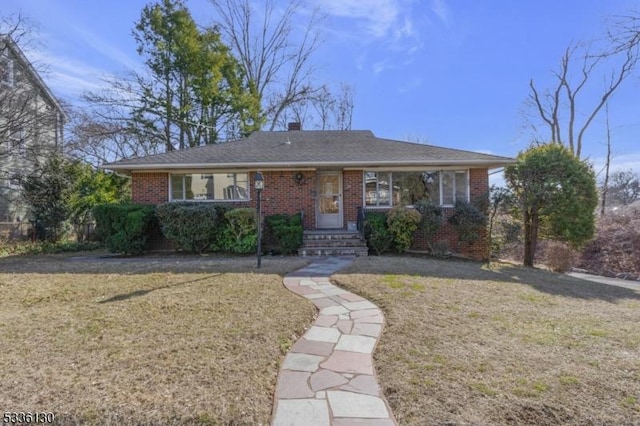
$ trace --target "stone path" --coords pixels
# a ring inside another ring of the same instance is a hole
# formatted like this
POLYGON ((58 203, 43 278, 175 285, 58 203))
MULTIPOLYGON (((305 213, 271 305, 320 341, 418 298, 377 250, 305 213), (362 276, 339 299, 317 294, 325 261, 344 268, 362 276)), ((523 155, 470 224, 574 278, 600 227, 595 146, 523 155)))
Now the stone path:
POLYGON ((283 281, 287 289, 313 302, 320 310, 314 325, 294 344, 285 358, 278 377, 273 414, 272 426, 290 426, 352 425, 389 426, 397 424, 375 378, 372 360, 372 352, 381 333, 384 319, 381 311, 377 306, 363 298, 332 285, 328 278, 335 272, 351 263, 354 258, 340 257, 322 258, 285 277, 283 281))

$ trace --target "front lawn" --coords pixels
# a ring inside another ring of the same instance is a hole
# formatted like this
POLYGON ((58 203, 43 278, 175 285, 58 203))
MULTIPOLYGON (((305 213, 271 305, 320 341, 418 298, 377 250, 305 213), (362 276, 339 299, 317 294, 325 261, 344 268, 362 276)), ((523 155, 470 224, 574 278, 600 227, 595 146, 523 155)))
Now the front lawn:
POLYGON ((386 321, 383 335, 374 355, 376 371, 383 390, 400 424, 528 424, 532 425, 583 424, 640 424, 640 292, 585 281, 548 272, 501 264, 489 267, 473 262, 431 260, 407 257, 370 257, 357 259, 353 265, 333 277, 338 284, 377 303, 384 310, 386 321))
POLYGON ((63 424, 269 424, 278 365, 287 349, 311 322, 315 313, 313 305, 286 290, 282 284, 282 275, 305 265, 309 260, 286 258, 264 258, 262 271, 256 270, 254 257, 235 259, 172 257, 89 260, 55 256, 0 258, 0 342, 0 370, 3 374, 0 398, 3 411, 52 411, 63 424))

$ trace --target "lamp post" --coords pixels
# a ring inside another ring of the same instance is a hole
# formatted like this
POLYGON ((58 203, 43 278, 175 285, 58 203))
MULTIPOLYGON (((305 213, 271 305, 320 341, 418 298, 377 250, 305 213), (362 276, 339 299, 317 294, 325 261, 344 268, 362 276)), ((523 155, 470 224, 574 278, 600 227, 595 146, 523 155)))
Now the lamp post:
POLYGON ((264 187, 264 179, 262 174, 260 171, 256 171, 255 180, 254 184, 257 195, 257 213, 258 217, 257 224, 257 268, 261 268, 261 256, 262 252, 261 247, 262 232, 261 221, 261 194, 264 187))

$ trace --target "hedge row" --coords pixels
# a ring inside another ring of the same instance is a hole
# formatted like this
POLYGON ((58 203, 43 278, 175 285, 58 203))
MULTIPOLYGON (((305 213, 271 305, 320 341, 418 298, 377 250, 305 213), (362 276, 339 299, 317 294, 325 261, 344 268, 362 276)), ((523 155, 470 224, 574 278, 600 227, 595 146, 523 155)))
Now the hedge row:
MULTIPOLYGON (((254 208, 237 208, 233 209, 226 205, 209 203, 165 203, 157 206, 129 204, 108 204, 97 206, 94 210, 96 221, 96 234, 99 240, 103 242, 109 251, 130 254, 137 254, 143 252, 149 235, 156 229, 160 229, 162 233, 178 250, 191 253, 200 253, 211 251, 245 254, 255 252, 257 247, 257 216, 254 208)), ((263 248, 265 252, 276 254, 286 254, 295 253, 302 243, 302 224, 301 215, 274 215, 265 217, 265 235, 263 248)))
MULTIPOLYGON (((441 207, 429 201, 418 201, 415 206, 415 210, 402 207, 394 207, 386 212, 372 211, 365 212, 365 236, 369 249, 378 255, 391 250, 401 253, 409 249, 415 231, 419 229, 429 242, 443 224, 444 216, 441 207)), ((472 203, 457 201, 454 206, 454 211, 447 221, 457 233, 460 241, 473 242, 479 238, 480 232, 486 225, 486 218, 481 209, 472 203)))
POLYGON ((138 254, 143 252, 146 244, 147 238, 153 227, 157 225, 157 220, 155 215, 153 206, 132 204, 104 204, 94 207, 93 214, 96 221, 96 225, 95 234, 98 240, 105 244, 108 250, 115 253, 138 254))
POLYGON ((166 203, 156 206, 156 212, 163 235, 179 250, 187 252, 200 253, 208 251, 219 238, 224 224, 224 217, 229 209, 225 206, 213 204, 195 203, 166 203))
POLYGON ((369 249, 379 255, 392 249, 400 253, 404 252, 410 248, 411 241, 414 233, 418 227, 422 217, 420 213, 413 209, 406 209, 402 207, 396 207, 386 212, 382 212, 370 211, 365 213, 365 236, 369 249))
POLYGON ((278 214, 265 217, 265 230, 264 247, 265 253, 278 254, 294 254, 301 247, 303 238, 302 214, 298 214, 292 215, 278 214))

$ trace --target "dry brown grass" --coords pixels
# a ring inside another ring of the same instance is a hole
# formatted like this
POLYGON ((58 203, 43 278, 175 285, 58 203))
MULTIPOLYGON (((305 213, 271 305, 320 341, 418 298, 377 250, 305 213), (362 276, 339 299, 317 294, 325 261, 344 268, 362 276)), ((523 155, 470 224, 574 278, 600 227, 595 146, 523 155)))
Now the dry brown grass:
POLYGON ((265 258, 261 272, 256 271, 254 258, 237 259, 195 258, 184 257, 93 260, 69 260, 61 256, 0 258, 0 338, 3 344, 0 354, 0 369, 3 373, 0 400, 5 411, 51 411, 64 424, 268 424, 278 367, 286 350, 312 320, 315 310, 311 304, 287 291, 282 285, 281 275, 307 263, 304 259, 265 258))
POLYGON ((350 267, 334 277, 340 285, 379 304, 385 313, 386 322, 384 333, 374 355, 379 380, 400 424, 528 424, 535 425, 580 424, 640 424, 640 291, 603 285, 548 272, 503 264, 485 265, 469 262, 436 260, 405 257, 361 257, 350 267))

